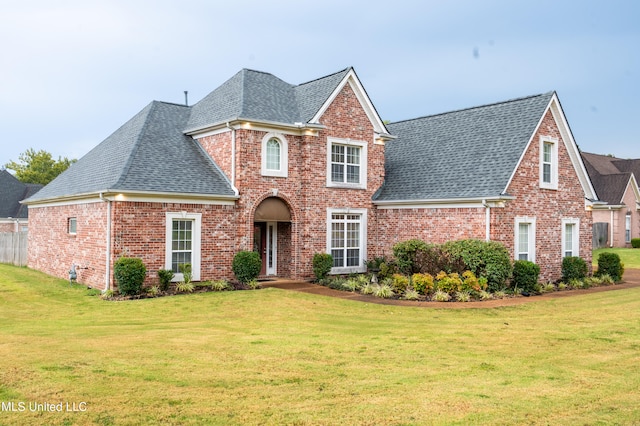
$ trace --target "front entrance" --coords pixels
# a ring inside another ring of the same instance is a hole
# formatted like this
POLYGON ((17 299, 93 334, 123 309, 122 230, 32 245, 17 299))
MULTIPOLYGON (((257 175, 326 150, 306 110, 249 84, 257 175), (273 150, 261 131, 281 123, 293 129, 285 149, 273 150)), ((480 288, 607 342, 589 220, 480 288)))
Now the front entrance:
POLYGON ((260 253, 262 264, 261 276, 267 276, 286 275, 290 273, 289 267, 291 250, 291 216, 289 208, 280 198, 274 197, 269 197, 262 201, 258 206, 254 214, 254 251, 260 253))
POLYGON ((260 253, 262 261, 262 267, 260 275, 277 275, 277 255, 278 251, 277 242, 277 222, 256 222, 254 225, 254 251, 260 253))

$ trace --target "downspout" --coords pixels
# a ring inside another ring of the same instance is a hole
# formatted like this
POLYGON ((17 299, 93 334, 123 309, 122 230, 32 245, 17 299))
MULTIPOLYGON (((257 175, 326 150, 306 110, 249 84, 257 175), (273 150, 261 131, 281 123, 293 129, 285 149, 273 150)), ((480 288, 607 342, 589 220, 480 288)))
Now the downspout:
POLYGON ((610 247, 613 247, 614 229, 614 214, 613 210, 611 206, 609 206, 610 214, 610 229, 610 247))
POLYGON ((485 208, 485 239, 486 241, 490 241, 490 212, 491 208, 489 204, 483 199, 482 203, 485 208))
POLYGON ((101 200, 107 203, 107 209, 106 244, 106 262, 105 287, 103 293, 107 292, 109 290, 110 282, 110 277, 111 273, 110 271, 111 249, 111 208, 112 210, 111 200, 104 198, 102 191, 99 195, 101 200))

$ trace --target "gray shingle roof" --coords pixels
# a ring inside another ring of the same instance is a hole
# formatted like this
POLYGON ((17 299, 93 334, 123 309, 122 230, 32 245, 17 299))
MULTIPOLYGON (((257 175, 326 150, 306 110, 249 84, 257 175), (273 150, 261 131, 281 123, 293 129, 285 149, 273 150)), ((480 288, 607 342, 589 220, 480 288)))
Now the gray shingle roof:
POLYGON ((502 195, 517 164, 555 92, 548 93, 457 111, 389 124, 386 128, 398 138, 386 144, 385 183, 374 196, 375 201, 434 200, 464 198, 491 197, 502 195))
POLYGON ((192 138, 184 135, 183 131, 190 116, 191 107, 154 101, 39 192, 28 201, 32 201, 104 191, 147 191, 169 193, 178 193, 233 196, 234 192, 229 181, 215 164, 192 138))
POLYGON ((618 205, 622 204, 623 197, 630 180, 633 173, 637 179, 640 173, 640 159, 621 159, 614 157, 583 152, 581 155, 585 166, 599 199, 613 205, 618 205))
POLYGON ((271 74, 247 69, 243 69, 193 106, 193 111, 186 127, 187 132, 205 128, 209 126, 240 118, 245 119, 292 124, 299 122, 308 123, 351 68, 349 68, 334 74, 296 86, 285 82, 271 74))
POLYGON ((20 204, 20 201, 29 197, 38 192, 44 186, 39 184, 26 184, 21 182, 14 176, 6 170, 0 170, 0 218, 27 218, 28 212, 26 207, 20 204))

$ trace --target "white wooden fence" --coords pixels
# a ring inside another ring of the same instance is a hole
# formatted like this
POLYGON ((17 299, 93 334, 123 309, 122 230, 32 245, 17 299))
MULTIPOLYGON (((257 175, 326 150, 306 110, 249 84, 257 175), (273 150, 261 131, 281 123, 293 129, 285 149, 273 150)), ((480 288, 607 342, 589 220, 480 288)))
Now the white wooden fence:
POLYGON ((0 234, 0 263, 7 263, 19 266, 26 266, 27 262, 27 232, 5 232, 0 234))

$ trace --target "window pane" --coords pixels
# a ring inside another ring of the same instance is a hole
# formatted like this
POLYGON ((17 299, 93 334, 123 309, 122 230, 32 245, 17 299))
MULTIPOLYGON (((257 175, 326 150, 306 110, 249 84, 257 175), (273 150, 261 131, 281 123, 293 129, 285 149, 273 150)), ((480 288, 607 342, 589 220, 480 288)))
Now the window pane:
POLYGON ((347 182, 352 183, 359 183, 360 181, 360 167, 358 166, 354 166, 350 165, 348 166, 347 167, 347 182))
POLYGON ((551 164, 543 164, 543 182, 548 183, 552 182, 551 181, 551 164))
POLYGON ((552 150, 552 144, 548 143, 544 143, 543 148, 543 161, 546 163, 551 163, 552 159, 551 160, 552 150))
MULTIPOLYGON (((566 224, 565 227, 565 256, 567 256, 566 252, 567 253, 572 253, 573 251, 573 225, 571 224, 566 224)), ((571 257, 571 254, 567 255, 571 257)))
POLYGON ((281 147, 280 142, 276 139, 270 139, 267 143, 267 162, 266 167, 270 170, 280 170, 280 155, 281 147))
POLYGON ((332 145, 331 150, 331 178, 332 182, 351 183, 360 183, 361 152, 361 148, 356 146, 332 145))
POLYGON ((331 250, 331 253, 333 257, 333 267, 343 267, 344 265, 344 251, 342 250, 331 250))
POLYGON ((336 145, 332 145, 332 162, 339 163, 344 163, 344 146, 336 145))
POLYGON ((332 182, 344 182, 344 165, 340 164, 332 164, 332 182))
POLYGON ((180 264, 191 263, 193 235, 193 220, 174 220, 172 224, 172 239, 171 243, 172 251, 172 270, 176 273, 180 272, 179 268, 180 264))

